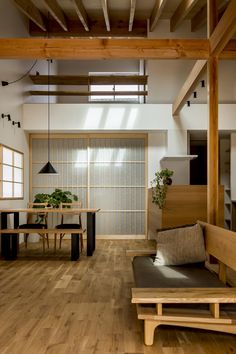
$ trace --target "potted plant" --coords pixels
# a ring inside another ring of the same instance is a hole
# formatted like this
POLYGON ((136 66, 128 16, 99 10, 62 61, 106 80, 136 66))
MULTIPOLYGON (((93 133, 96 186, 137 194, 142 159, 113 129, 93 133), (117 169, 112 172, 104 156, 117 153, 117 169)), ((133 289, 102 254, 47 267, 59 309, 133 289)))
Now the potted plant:
POLYGON ((155 174, 155 178, 151 181, 152 191, 152 202, 156 204, 157 204, 160 209, 163 209, 165 203, 168 186, 172 184, 172 181, 171 176, 172 178, 174 172, 173 171, 166 168, 159 171, 158 170, 155 174))
POLYGON ((70 192, 71 191, 63 191, 60 189, 54 189, 56 190, 52 193, 51 194, 43 193, 36 194, 35 197, 34 202, 37 203, 47 203, 54 208, 58 208, 62 202, 65 203, 71 203, 78 200, 78 197, 70 192))

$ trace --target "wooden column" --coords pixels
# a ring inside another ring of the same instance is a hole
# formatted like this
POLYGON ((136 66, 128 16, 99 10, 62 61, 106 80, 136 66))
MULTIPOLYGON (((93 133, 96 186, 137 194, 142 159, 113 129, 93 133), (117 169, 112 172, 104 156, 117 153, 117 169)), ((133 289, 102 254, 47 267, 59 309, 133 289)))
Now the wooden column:
POLYGON ((212 224, 217 225, 218 223, 218 210, 219 206, 218 195, 218 187, 219 183, 218 179, 218 162, 219 158, 218 135, 218 59, 214 57, 210 57, 208 61, 208 107, 209 111, 208 128, 208 179, 207 202, 207 221, 212 224))
MULTIPOLYGON (((219 210, 218 191, 219 180, 218 173, 219 150, 218 143, 218 58, 210 56, 208 63, 208 109, 209 113, 208 124, 208 178, 207 201, 207 221, 212 224, 217 225, 218 223, 218 208, 219 210)), ((208 0, 208 36, 209 38, 217 24, 217 0, 208 0)))

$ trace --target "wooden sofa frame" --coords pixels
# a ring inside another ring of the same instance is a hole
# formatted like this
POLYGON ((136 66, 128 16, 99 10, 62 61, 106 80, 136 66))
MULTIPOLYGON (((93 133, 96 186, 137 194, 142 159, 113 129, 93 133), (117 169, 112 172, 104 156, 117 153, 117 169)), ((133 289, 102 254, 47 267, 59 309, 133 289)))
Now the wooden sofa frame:
MULTIPOLYGON (((138 319, 144 320, 144 341, 146 345, 153 345, 155 328, 161 325, 171 325, 205 329, 236 334, 236 312, 221 310, 221 304, 230 303, 236 303, 236 288, 232 287, 226 288, 167 288, 132 288, 132 303, 136 304, 138 319), (200 304, 208 304, 208 310, 183 308, 165 308, 164 304, 176 304, 200 304), (142 304, 150 304, 153 306, 142 306, 142 304)), ((236 233, 204 222, 197 221, 204 229, 204 234, 207 254, 214 256, 219 261, 219 270, 218 274, 219 278, 222 282, 226 283, 226 269, 229 267, 236 271, 236 233)), ((150 255, 157 252, 150 250, 144 250, 142 251, 132 251, 126 252, 131 256, 150 255)))

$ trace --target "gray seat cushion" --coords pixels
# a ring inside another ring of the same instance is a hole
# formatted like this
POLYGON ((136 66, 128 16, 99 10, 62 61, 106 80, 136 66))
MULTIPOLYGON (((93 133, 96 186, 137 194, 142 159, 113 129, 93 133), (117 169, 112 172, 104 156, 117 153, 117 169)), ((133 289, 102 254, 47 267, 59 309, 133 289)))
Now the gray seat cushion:
POLYGON ((226 287, 226 285, 219 280, 216 274, 210 271, 204 267, 204 263, 186 264, 182 266, 158 266, 158 267, 153 264, 153 259, 150 257, 139 256, 134 258, 133 263, 133 269, 136 287, 149 288, 157 287, 158 288, 187 288, 216 287, 226 287))

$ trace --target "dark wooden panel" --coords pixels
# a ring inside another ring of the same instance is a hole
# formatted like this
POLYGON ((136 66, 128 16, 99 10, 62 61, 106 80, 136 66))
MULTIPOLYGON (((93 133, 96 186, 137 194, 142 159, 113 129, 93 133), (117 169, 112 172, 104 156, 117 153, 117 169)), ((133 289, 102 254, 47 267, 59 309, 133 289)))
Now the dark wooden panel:
MULTIPOLYGON (((117 75, 108 76, 108 75, 91 76, 85 75, 75 76, 61 75, 51 75, 50 78, 50 84, 55 85, 89 85, 93 84, 98 85, 112 85, 110 84, 119 85, 146 85, 147 83, 148 76, 144 75, 121 75, 117 76, 117 75)), ((48 85, 48 75, 31 75, 30 77, 34 84, 39 85, 48 85)))

